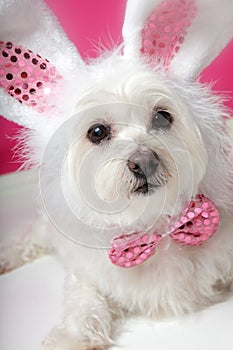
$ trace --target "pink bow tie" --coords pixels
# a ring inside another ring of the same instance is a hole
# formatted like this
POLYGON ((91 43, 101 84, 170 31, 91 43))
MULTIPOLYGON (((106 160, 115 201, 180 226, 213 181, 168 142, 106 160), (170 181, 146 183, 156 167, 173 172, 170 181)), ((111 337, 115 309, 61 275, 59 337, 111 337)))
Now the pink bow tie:
POLYGON ((129 235, 123 234, 113 239, 111 246, 108 252, 109 257, 112 263, 118 266, 125 268, 136 266, 147 260, 156 253, 156 247, 164 236, 170 236, 175 242, 184 246, 198 246, 202 244, 214 235, 217 230, 219 222, 219 213, 213 202, 211 201, 203 195, 197 195, 195 199, 191 200, 185 207, 179 217, 170 219, 170 223, 167 231, 164 235, 156 232, 152 235, 146 234, 133 233, 129 235))
POLYGON ((43 58, 39 55, 34 53, 30 50, 24 49, 22 46, 16 45, 11 42, 6 42, 0 41, 0 86, 9 94, 22 104, 33 107, 39 112, 44 112, 55 106, 50 104, 49 97, 55 95, 58 83, 62 78, 55 68, 48 60, 43 58))

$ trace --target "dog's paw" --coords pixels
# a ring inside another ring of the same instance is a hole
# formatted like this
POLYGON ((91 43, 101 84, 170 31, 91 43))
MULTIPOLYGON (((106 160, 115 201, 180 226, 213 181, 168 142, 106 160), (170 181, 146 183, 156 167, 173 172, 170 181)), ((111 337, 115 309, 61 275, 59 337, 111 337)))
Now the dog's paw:
POLYGON ((107 350, 107 347, 91 346, 77 340, 72 337, 63 329, 55 328, 45 340, 43 341, 42 345, 42 349, 45 350, 107 350))
POLYGON ((20 225, 20 231, 18 231, 18 227, 12 235, 13 238, 6 239, 0 243, 0 275, 11 271, 25 264, 33 261, 45 255, 51 254, 53 253, 53 249, 48 241, 46 228, 45 223, 43 218, 39 217, 36 222, 26 222, 20 225))
POLYGON ((18 251, 13 245, 13 247, 0 243, 0 274, 4 274, 9 272, 18 267, 21 265, 22 265, 21 260, 19 256, 18 251))
POLYGON ((10 263, 5 259, 3 259, 0 255, 0 275, 4 274, 11 271, 12 269, 12 267, 10 263))
POLYGON ((22 243, 21 245, 17 245, 11 244, 13 245, 8 247, 0 245, 0 274, 4 274, 13 270, 27 263, 35 260, 49 253, 49 251, 42 247, 36 244, 25 245, 25 247, 22 243))

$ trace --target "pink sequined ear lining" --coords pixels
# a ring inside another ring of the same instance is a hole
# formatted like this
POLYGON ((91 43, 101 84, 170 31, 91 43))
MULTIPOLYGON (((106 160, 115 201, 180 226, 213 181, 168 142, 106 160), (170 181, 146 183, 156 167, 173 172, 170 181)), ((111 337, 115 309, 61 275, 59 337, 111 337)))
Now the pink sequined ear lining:
POLYGON ((158 61, 162 61, 165 66, 169 66, 170 62, 179 49, 184 40, 187 33, 187 30, 190 26, 192 21, 196 16, 197 11, 196 6, 196 0, 163 0, 151 14, 147 20, 142 32, 142 43, 141 52, 150 56, 157 57, 158 61))
POLYGON ((145 233, 141 234, 137 232, 127 235, 122 233, 120 236, 113 239, 111 246, 108 252, 109 258, 112 263, 120 267, 127 268, 139 265, 153 256, 156 252, 156 248, 164 237, 169 236, 177 243, 184 246, 197 246, 201 245, 209 239, 216 233, 219 223, 219 212, 213 202, 203 195, 197 195, 194 199, 189 202, 184 208, 182 212, 178 217, 170 218, 169 227, 165 233, 155 232, 151 235, 145 233))
POLYGON ((49 109, 53 106, 48 103, 48 97, 55 95, 58 83, 62 78, 55 68, 48 60, 43 58, 39 55, 34 53, 30 50, 24 49, 22 46, 16 45, 11 42, 6 42, 0 41, 0 86, 10 95, 21 103, 25 105, 34 107, 38 112, 43 112, 49 109))

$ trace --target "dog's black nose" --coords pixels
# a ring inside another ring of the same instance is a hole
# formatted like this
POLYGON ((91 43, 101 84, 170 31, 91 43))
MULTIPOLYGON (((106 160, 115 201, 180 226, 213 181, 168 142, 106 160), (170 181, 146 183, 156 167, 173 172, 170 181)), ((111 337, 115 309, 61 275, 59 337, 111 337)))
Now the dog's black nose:
POLYGON ((144 151, 142 150, 138 150, 132 155, 128 161, 128 167, 131 172, 134 173, 135 176, 139 178, 142 177, 146 177, 147 179, 155 174, 156 171, 159 164, 159 161, 158 156, 155 152, 148 150, 144 151))

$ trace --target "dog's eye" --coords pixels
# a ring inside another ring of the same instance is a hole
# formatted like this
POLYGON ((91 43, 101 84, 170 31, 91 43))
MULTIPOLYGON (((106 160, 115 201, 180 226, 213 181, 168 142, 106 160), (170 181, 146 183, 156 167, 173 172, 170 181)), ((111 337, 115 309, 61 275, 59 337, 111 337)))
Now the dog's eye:
POLYGON ((163 130, 170 129, 170 128, 173 122, 173 118, 169 112, 165 110, 156 110, 158 111, 154 111, 152 117, 152 129, 156 129, 154 130, 160 129, 165 129, 163 130))
POLYGON ((88 130, 87 135, 89 139, 92 143, 98 144, 99 143, 103 140, 107 138, 108 140, 110 137, 110 131, 111 131, 109 126, 105 126, 101 124, 95 124, 88 130))

